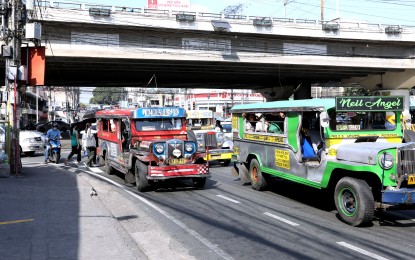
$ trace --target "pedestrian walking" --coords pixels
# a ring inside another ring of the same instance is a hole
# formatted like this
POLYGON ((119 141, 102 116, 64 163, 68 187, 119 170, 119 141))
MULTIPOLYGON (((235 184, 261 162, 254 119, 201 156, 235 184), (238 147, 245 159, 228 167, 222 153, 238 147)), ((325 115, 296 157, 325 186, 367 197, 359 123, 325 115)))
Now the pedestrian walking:
POLYGON ((81 145, 79 142, 79 134, 78 127, 75 123, 70 130, 71 146, 72 148, 70 153, 64 162, 66 166, 67 165, 69 160, 71 159, 73 155, 77 154, 77 162, 80 163, 81 161, 81 145))
POLYGON ((85 132, 86 130, 86 145, 88 153, 88 157, 86 162, 85 163, 86 166, 91 167, 92 167, 93 160, 95 156, 96 150, 96 140, 89 123, 88 124, 87 122, 85 132))

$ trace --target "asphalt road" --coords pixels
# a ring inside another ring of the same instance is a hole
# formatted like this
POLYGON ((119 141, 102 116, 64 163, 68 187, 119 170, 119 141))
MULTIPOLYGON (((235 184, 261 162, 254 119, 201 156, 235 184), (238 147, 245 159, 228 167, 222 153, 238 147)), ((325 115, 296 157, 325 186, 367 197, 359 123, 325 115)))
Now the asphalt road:
MULTIPOLYGON (((114 175, 108 176, 96 167, 90 174, 102 176, 110 180, 127 191, 130 200, 140 205, 141 209, 176 241, 185 247, 198 259, 406 259, 415 259, 415 210, 409 210, 382 212, 378 214, 371 225, 364 227, 352 227, 341 222, 337 217, 331 197, 316 190, 276 179, 271 181, 269 190, 262 192, 255 191, 249 186, 241 186, 237 177, 232 176, 230 167, 214 166, 210 169, 211 175, 204 190, 193 189, 189 182, 183 181, 145 193, 140 193, 132 186, 127 186, 121 176, 114 175)), ((22 158, 23 162, 44 159, 40 154, 31 158, 22 158)))

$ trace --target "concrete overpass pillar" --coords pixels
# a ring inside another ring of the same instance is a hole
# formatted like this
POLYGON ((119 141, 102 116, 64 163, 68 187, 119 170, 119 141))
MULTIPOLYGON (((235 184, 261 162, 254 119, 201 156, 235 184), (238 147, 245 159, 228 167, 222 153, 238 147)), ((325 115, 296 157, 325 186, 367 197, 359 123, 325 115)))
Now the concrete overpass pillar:
POLYGON ((311 84, 307 82, 304 82, 298 87, 299 86, 295 87, 299 89, 295 89, 294 96, 294 100, 309 99, 311 99, 312 98, 311 93, 311 84))

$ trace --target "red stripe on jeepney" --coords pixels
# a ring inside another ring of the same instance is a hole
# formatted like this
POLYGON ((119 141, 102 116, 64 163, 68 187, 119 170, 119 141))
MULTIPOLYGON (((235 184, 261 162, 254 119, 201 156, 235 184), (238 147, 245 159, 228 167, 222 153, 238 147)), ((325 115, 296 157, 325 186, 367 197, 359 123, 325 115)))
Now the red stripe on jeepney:
POLYGON ((149 175, 152 176, 178 176, 193 175, 197 175, 208 174, 208 166, 205 164, 194 164, 192 165, 188 165, 166 166, 153 166, 149 167, 149 175))

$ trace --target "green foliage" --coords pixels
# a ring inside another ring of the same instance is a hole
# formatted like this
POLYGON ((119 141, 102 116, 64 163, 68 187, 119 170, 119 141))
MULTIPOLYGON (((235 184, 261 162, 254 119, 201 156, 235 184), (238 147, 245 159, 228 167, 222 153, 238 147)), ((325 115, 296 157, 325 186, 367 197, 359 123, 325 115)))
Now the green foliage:
POLYGON ((360 86, 345 86, 344 89, 344 96, 368 96, 370 95, 370 91, 360 86))
POLYGON ((88 103, 92 104, 96 104, 113 105, 117 104, 121 100, 126 100, 128 92, 122 87, 98 87, 100 88, 95 88, 92 92, 93 96, 88 103))

